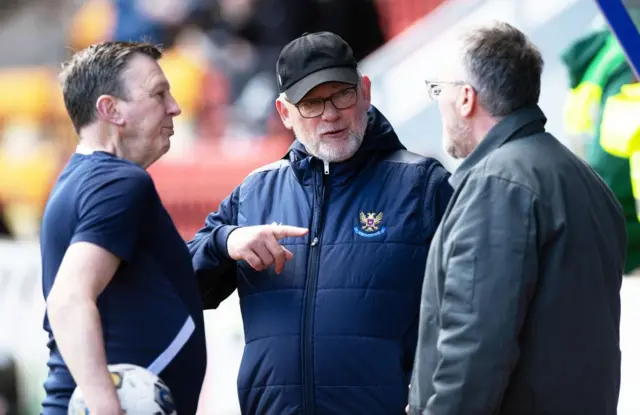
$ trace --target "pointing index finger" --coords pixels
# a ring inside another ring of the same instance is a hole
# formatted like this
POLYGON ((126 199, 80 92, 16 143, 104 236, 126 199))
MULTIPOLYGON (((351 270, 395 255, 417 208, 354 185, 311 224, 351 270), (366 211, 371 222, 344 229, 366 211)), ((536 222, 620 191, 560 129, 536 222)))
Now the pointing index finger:
POLYGON ((287 237, 300 237, 305 235, 308 233, 308 229, 306 228, 299 227, 287 225, 275 225, 277 226, 272 226, 272 230, 274 235, 276 239, 281 239, 287 237))

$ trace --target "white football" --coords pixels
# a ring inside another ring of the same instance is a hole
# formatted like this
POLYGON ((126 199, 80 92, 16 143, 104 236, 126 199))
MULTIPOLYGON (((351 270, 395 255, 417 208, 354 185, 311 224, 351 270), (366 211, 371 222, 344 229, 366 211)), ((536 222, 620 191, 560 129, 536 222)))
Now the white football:
MULTIPOLYGON (((166 384, 157 376, 143 367, 130 364, 114 364, 108 366, 124 413, 128 415, 176 415, 175 405, 170 391, 166 384)), ((77 386, 71 398, 68 409, 68 415, 86 415, 90 414, 85 404, 82 393, 77 386)))

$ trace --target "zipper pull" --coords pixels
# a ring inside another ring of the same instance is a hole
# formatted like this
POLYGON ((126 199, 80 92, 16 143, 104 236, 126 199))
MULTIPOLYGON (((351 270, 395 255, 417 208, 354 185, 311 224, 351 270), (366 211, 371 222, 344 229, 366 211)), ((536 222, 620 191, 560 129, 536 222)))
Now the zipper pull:
POLYGON ((325 175, 329 175, 330 172, 329 167, 329 162, 327 161, 323 161, 324 165, 324 173, 325 175))

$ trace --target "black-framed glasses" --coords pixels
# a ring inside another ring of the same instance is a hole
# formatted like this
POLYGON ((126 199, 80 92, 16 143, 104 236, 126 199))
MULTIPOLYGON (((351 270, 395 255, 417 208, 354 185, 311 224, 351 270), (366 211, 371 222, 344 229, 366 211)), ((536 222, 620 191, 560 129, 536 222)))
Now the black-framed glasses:
POLYGON ((457 85, 463 85, 467 83, 460 81, 433 81, 425 80, 428 90, 429 97, 433 100, 437 100, 439 96, 442 91, 442 84, 457 85))
POLYGON ((358 99, 357 89, 357 85, 338 91, 326 98, 315 98, 304 100, 295 105, 303 118, 315 118, 321 116, 325 110, 325 103, 330 100, 334 107, 339 110, 345 110, 355 105, 358 99))

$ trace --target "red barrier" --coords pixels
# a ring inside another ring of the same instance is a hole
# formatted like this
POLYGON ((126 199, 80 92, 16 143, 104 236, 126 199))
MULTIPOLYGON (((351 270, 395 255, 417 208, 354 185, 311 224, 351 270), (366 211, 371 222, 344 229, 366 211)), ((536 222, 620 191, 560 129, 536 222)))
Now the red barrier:
POLYGON ((383 27, 388 39, 397 35, 442 4, 446 0, 377 0, 378 9, 381 17, 383 27))
POLYGON ((202 227, 207 214, 218 209, 220 203, 252 170, 277 160, 284 156, 290 144, 290 137, 276 137, 253 141, 252 143, 227 141, 222 142, 201 140, 188 154, 177 158, 166 156, 149 168, 149 172, 153 178, 162 200, 183 238, 190 239, 198 229, 202 227))
MULTIPOLYGON (((217 209, 221 201, 254 169, 281 158, 286 152, 291 140, 288 136, 276 136, 254 141, 250 149, 245 142, 234 143, 233 140, 201 139, 189 154, 179 159, 165 157, 149 169, 153 177, 161 197, 182 236, 189 240, 197 230, 201 228, 208 213, 217 209)), ((389 39, 397 35, 442 4, 445 0, 377 0, 383 27, 389 39)), ((209 137, 222 137, 225 124, 224 113, 226 98, 226 83, 220 75, 214 72, 207 73, 203 87, 204 106, 201 110, 199 127, 203 135, 209 137)), ((273 124, 280 127, 280 120, 276 119, 273 124)))

